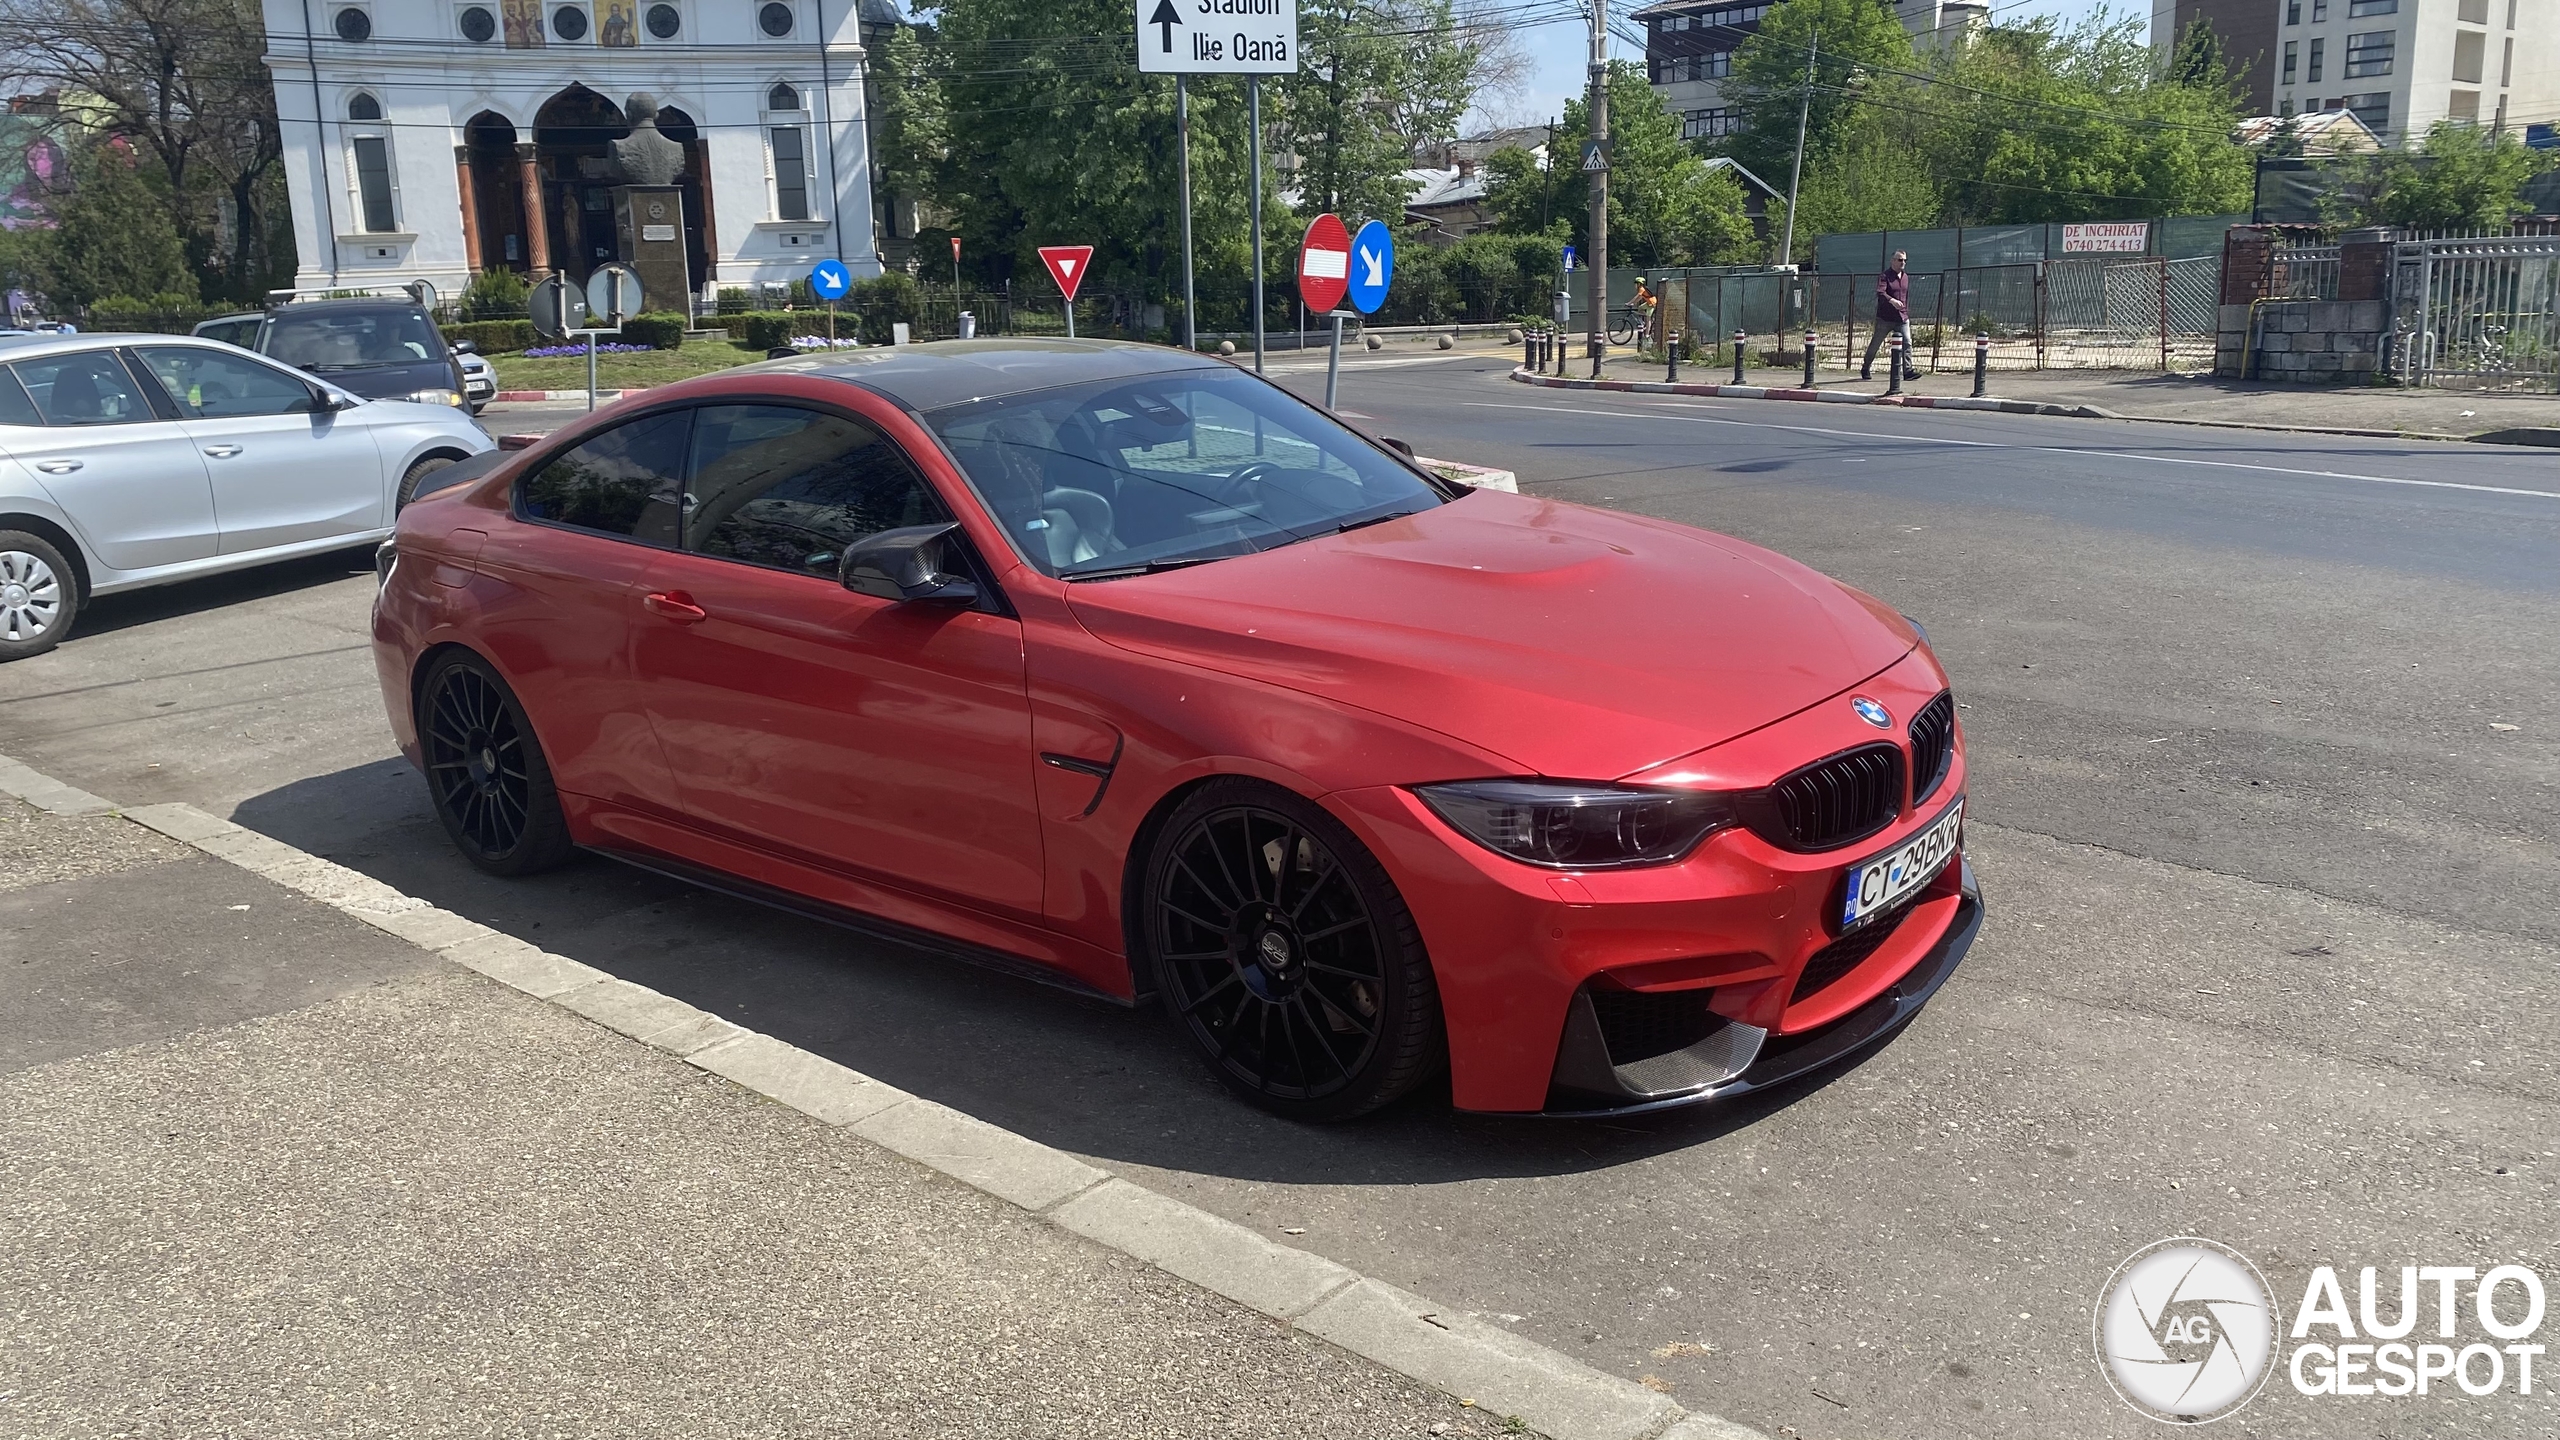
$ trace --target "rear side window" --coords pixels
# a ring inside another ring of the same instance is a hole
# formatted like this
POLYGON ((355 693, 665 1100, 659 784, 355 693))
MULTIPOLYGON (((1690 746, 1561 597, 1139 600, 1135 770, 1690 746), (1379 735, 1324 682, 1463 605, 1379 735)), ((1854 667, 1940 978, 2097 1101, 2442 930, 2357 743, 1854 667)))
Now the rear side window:
POLYGON ((518 512, 526 518, 672 548, 676 542, 687 441, 693 411, 681 409, 630 421, 593 437, 554 459, 518 485, 518 512))
POLYGON ((43 421, 22 385, 6 367, 0 367, 0 425, 19 426, 41 426, 43 421))
POLYGON ((72 426, 132 423, 155 419, 131 376, 115 353, 103 350, 62 354, 18 362, 11 367, 49 425, 72 426))
POLYGON ((866 424, 834 414, 781 406, 717 405, 700 408, 692 437, 691 491, 684 529, 686 549, 756 565, 833 577, 843 546, 886 529, 950 521, 952 517, 940 498, 894 445, 866 424))

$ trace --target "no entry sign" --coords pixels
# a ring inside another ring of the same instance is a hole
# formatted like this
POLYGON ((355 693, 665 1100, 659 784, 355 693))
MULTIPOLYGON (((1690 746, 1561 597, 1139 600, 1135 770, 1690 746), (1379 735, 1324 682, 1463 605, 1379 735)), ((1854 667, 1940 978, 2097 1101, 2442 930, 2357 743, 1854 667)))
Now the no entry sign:
POLYGON ((1064 297, 1070 301, 1074 299, 1088 269, 1093 250, 1092 246, 1054 246, 1039 248, 1038 253, 1064 297))
POLYGON ((1309 310, 1319 313, 1333 311, 1345 298, 1351 266, 1351 242, 1345 227, 1336 215, 1327 213, 1319 215, 1308 227, 1302 245, 1298 274, 1300 297, 1309 310))

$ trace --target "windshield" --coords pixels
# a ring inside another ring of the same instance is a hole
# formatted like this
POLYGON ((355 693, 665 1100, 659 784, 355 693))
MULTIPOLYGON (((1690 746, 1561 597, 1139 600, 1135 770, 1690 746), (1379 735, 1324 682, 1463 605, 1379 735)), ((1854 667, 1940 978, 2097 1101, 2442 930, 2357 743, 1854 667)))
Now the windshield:
POLYGON ((335 310, 319 313, 279 313, 270 323, 265 352, 272 358, 307 371, 326 372, 389 365, 414 365, 443 359, 445 354, 424 314, 415 308, 386 307, 376 310, 335 310))
POLYGON ((1248 553, 1444 504, 1427 482, 1324 414, 1260 379, 1223 365, 1129 380, 1080 385, 948 407, 923 417, 961 465, 979 496, 1026 560, 1047 574, 1069 579, 1121 574, 1248 553))

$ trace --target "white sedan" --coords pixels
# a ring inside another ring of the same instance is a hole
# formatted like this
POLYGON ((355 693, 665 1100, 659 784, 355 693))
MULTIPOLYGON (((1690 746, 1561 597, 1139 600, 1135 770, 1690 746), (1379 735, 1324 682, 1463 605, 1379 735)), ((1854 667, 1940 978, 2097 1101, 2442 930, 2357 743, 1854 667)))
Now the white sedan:
POLYGON ((363 399, 239 348, 186 336, 84 335, 0 339, 0 662, 43 653, 67 635, 86 598, 254 566, 379 540, 427 473, 493 450, 494 442, 465 412, 449 406, 363 399))

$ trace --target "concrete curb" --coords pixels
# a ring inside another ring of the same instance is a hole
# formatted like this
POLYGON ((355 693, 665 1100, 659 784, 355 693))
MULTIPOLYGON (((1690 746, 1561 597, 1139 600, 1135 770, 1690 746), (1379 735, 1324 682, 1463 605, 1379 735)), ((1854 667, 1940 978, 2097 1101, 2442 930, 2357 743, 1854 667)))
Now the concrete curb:
POLYGON ((187 805, 163 804, 122 810, 0 755, 0 790, 58 814, 112 813, 308 896, 529 996, 549 1001, 712 1074, 1045 1218, 1057 1227, 1140 1261, 1555 1440, 1767 1440, 1763 1433, 1680 1406, 1661 1394, 1486 1323, 1117 1177, 1064 1152, 883 1083, 825 1058, 420 901, 359 873, 187 805))
POLYGON ((1871 394, 1849 391, 1704 383, 1601 380, 1540 374, 1515 366, 1508 378, 1520 383, 1568 389, 1883 406, 1920 409, 1981 411, 2072 418, 2103 419, 2280 433, 2383 439, 2541 444, 2557 444, 2560 440, 2506 440, 2505 436, 2536 432, 2510 431, 2473 436, 2373 428, 2299 426, 2181 417, 2124 414, 2092 405, 2064 405, 1984 397, 1871 394))

